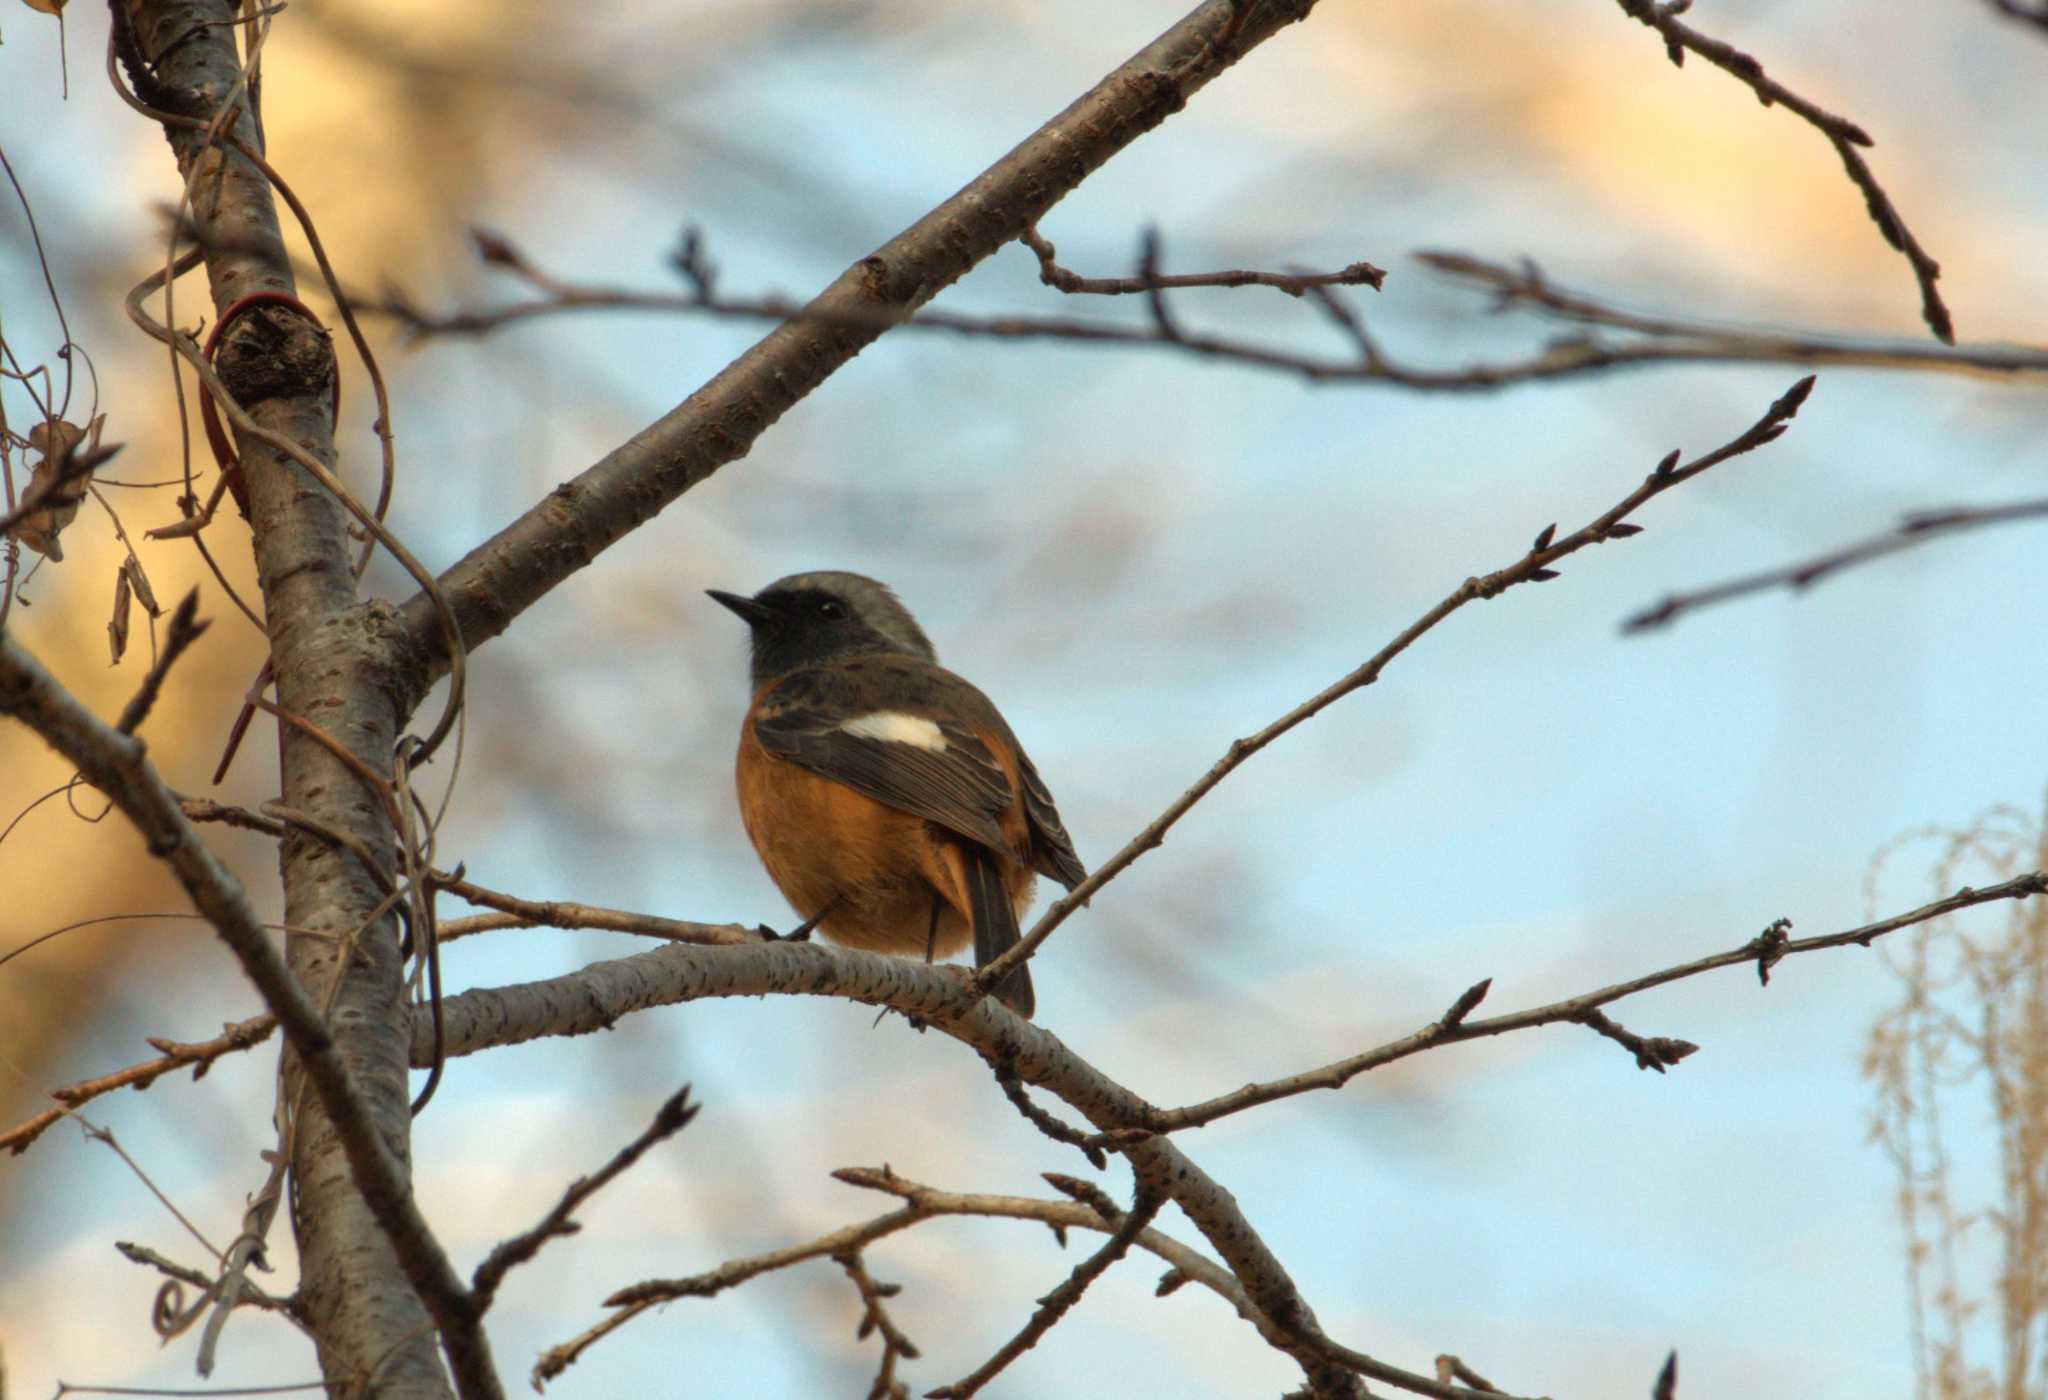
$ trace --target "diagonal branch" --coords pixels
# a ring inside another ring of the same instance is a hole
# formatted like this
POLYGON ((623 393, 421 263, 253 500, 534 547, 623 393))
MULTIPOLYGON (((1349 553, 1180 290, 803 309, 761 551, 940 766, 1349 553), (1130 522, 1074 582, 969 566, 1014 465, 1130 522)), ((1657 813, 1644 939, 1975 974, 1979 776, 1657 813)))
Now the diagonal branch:
POLYGON ((1340 699, 1377 681, 1386 667, 1431 629, 1470 602, 1496 597, 1513 586, 1557 577, 1550 565, 1588 546, 1639 534, 1641 527, 1626 523, 1629 515, 1653 498, 1731 458, 1763 446, 1781 435, 1812 389, 1815 380, 1810 376, 1797 381, 1753 425, 1724 445, 1681 467, 1678 452, 1671 452, 1644 481, 1609 510, 1563 539, 1555 538, 1555 524, 1542 531, 1522 559, 1504 569, 1467 580, 1355 670, 1252 735, 1235 741, 1202 777, 1074 890, 1052 903, 1020 943, 979 971, 980 986, 993 987, 1032 955, 1061 923, 1149 850, 1156 849, 1179 820, 1249 758, 1340 699))
POLYGON ((226 943, 277 1018, 335 1128, 354 1180, 414 1289, 433 1316, 466 1395, 500 1395, 476 1309, 413 1199, 405 1167, 386 1145, 380 1126, 329 1027, 272 944, 240 884, 206 848, 180 809, 179 801, 145 757, 142 740, 102 724, 10 638, 0 636, 0 710, 34 730, 123 811, 226 943))
MULTIPOLYGON (((499 634, 539 598, 675 499, 751 449, 762 432, 888 328, 797 319, 779 326, 675 408, 473 550, 441 577, 466 646, 473 649, 499 634)), ((1203 0, 1192 12, 924 218, 846 271, 806 307, 806 315, 906 316, 1028 228, 1105 162, 1183 107, 1191 96, 1275 33, 1308 14, 1315 0, 1203 0)), ((402 610, 406 627, 439 676, 449 661, 428 599, 416 595, 402 610)))
POLYGON ((981 1366, 962 1379, 927 1393, 927 1400, 969 1400, 1018 1357, 1031 1348, 1077 1303, 1090 1284, 1123 1257, 1146 1229, 1164 1203, 1163 1197, 1141 1190, 1131 1210, 1124 1214, 1109 1237, 1099 1249, 1075 1266, 1068 1278, 1043 1298, 1023 1329, 981 1366))
POLYGON ((1764 106, 1781 105, 1801 117, 1826 137, 1843 163, 1847 175, 1864 198, 1869 215, 1887 241, 1906 257, 1921 291, 1923 319, 1941 342, 1954 343, 1952 319, 1935 286, 1941 269, 1913 235, 1860 152, 1876 143, 1859 125, 1822 108, 1770 78, 1759 60, 1727 43, 1702 34, 1677 18, 1690 6, 1691 0, 1616 0, 1626 14, 1661 34, 1672 64, 1682 66, 1684 54, 1691 51, 1748 85, 1764 106))
POLYGON ((276 1018, 267 1013, 227 1026, 222 1035, 206 1041, 185 1044, 162 1038, 150 1038, 148 1043, 160 1052, 160 1057, 50 1091, 57 1105, 0 1134, 0 1149, 17 1155, 26 1150, 48 1127, 69 1112, 109 1092, 125 1087, 145 1090, 161 1076, 189 1066, 194 1068, 194 1078, 203 1075, 216 1059, 227 1054, 249 1049, 267 1040, 276 1027, 276 1018))
POLYGON ((608 1163, 592 1176, 575 1180, 548 1214, 534 1227, 496 1246, 474 1272, 473 1293, 477 1311, 487 1311, 509 1270, 533 1259, 550 1239, 574 1233, 581 1227, 572 1219, 574 1211, 598 1191, 632 1167, 650 1148, 676 1134, 698 1114, 700 1106, 688 1103, 688 1084, 662 1104, 649 1126, 636 1139, 618 1151, 608 1163))

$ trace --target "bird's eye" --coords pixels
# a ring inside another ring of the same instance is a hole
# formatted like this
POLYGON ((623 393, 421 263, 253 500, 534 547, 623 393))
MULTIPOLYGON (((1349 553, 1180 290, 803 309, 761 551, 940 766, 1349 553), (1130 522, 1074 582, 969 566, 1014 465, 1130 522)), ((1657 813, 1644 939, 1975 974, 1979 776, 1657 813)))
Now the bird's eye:
POLYGON ((844 604, 836 600, 828 599, 821 602, 818 606, 818 614, 823 618, 830 620, 841 619, 847 615, 847 610, 844 604))

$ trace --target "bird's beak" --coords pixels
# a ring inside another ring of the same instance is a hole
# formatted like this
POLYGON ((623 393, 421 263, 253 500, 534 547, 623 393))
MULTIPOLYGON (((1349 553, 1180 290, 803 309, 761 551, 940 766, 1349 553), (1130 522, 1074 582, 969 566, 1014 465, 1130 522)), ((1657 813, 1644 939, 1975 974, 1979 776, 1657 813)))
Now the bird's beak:
POLYGON ((752 598, 715 589, 708 589, 707 595, 748 623, 750 627, 766 621, 775 615, 772 609, 752 598))

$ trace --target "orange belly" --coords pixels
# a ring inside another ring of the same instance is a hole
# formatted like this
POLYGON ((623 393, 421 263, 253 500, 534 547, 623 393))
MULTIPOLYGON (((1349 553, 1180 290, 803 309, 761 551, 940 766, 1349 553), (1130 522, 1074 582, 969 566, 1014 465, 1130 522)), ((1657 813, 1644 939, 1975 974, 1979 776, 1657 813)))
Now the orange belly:
MULTIPOLYGON (((936 957, 966 948, 972 934, 968 900, 943 853, 943 844, 965 844, 964 838, 791 763, 769 758, 746 726, 736 764, 743 825, 770 876, 802 921, 829 909, 817 930, 838 943, 873 951, 923 956, 929 946, 936 957)), ((1034 896, 1035 874, 1021 862, 997 855, 1014 910, 1021 917, 1034 896)))

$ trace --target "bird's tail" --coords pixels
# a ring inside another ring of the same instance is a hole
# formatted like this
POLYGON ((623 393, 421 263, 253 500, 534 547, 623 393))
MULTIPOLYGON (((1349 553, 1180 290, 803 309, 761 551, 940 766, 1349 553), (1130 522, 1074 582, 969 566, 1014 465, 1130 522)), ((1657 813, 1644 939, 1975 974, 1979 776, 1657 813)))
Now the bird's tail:
MULTIPOLYGON (((963 861, 974 935, 976 967, 985 967, 1020 941, 1020 932, 1010 897, 995 859, 983 852, 975 851, 963 861)), ((1033 1015, 1035 999, 1028 966, 1020 965, 994 989, 996 996, 1018 1014, 1027 1018, 1033 1015)))

